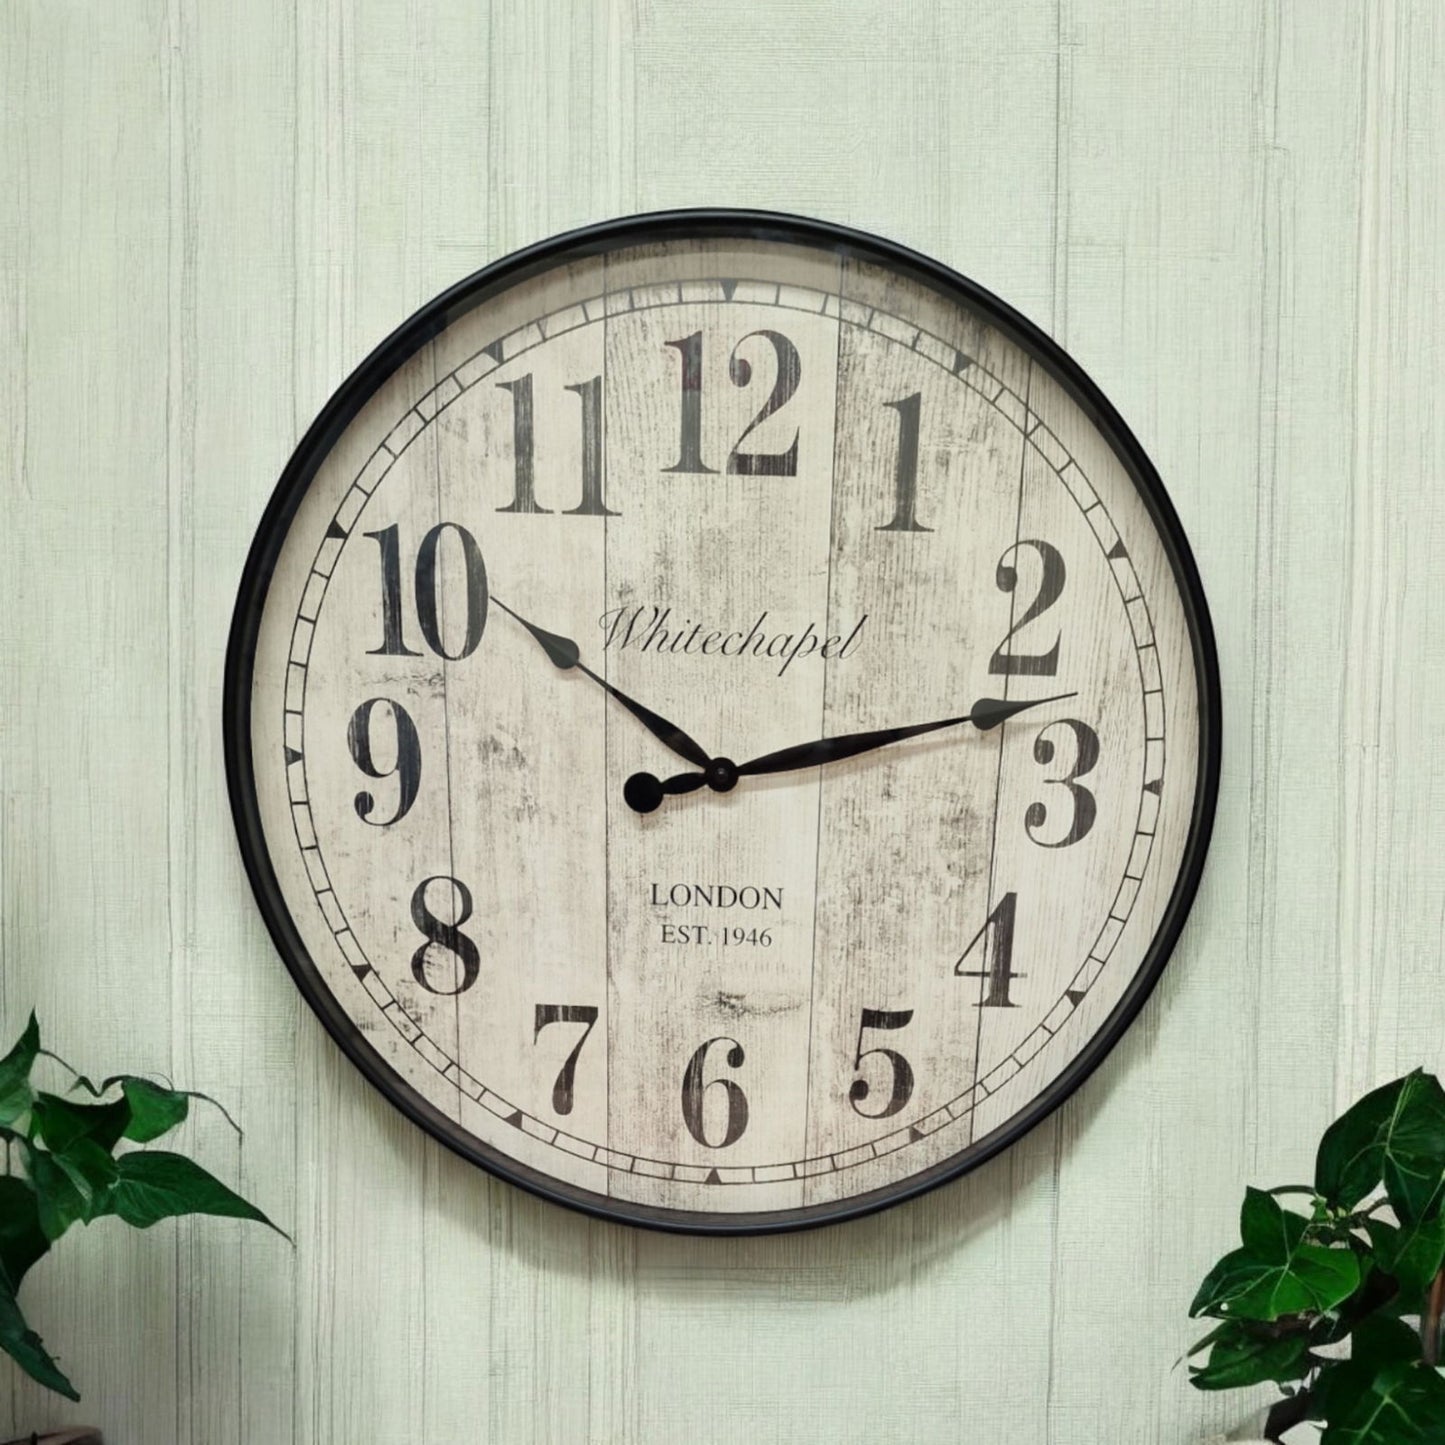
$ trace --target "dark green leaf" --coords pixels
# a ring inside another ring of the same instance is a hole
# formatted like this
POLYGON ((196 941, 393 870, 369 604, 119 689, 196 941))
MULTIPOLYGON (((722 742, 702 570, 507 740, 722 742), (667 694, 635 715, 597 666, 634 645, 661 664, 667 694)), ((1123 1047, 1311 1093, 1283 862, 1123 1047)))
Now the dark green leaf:
POLYGON ((106 1151, 88 1139, 78 1139, 64 1152, 52 1153, 53 1160, 71 1181, 84 1202, 83 1222, 88 1223, 104 1210, 105 1201, 118 1176, 118 1162, 106 1151))
POLYGON ((1246 1245, 1223 1258, 1205 1278, 1190 1308, 1191 1315, 1208 1314, 1220 1317, 1273 1321, 1285 1315, 1330 1310, 1354 1293, 1361 1281, 1358 1258, 1350 1248, 1327 1248, 1304 1242, 1308 1220, 1283 1210, 1272 1196, 1254 1189, 1248 1190, 1241 1214, 1241 1233, 1246 1245))
POLYGON ((1317 1155, 1316 1188, 1337 1207, 1351 1209, 1383 1182, 1400 1220, 1420 1218, 1445 1172, 1445 1092, 1434 1077, 1418 1070, 1365 1096, 1325 1132, 1317 1155))
POLYGON ((141 1151, 124 1155, 118 1160, 119 1176, 111 1192, 108 1210, 138 1228, 145 1228, 165 1218, 197 1213, 249 1219, 276 1228, 264 1214, 186 1157, 163 1151, 141 1151))
POLYGON ((88 1203, 66 1171, 61 1168, 53 1156, 43 1150, 33 1149, 28 1152, 26 1166, 37 1200, 39 1222, 46 1238, 53 1243, 74 1223, 88 1218, 88 1203))
POLYGON ((19 1040, 0 1063, 0 1125, 8 1125, 25 1113, 29 1108, 33 1097, 29 1084, 29 1076, 40 1046, 38 1023, 32 1011, 27 1025, 19 1040))
POLYGON ((1311 1368, 1308 1339, 1304 1332, 1295 1332, 1282 1335, 1240 1322, 1228 1322, 1213 1344, 1208 1362, 1203 1366, 1191 1368, 1191 1383, 1200 1390, 1218 1390, 1244 1387, 1268 1381, 1285 1382, 1303 1378, 1311 1368))
POLYGON ((12 1176, 0 1177, 0 1286, 15 1292, 30 1267, 49 1250, 49 1241, 40 1225, 38 1202, 34 1190, 22 1179, 12 1176))
POLYGON ((123 1079, 124 1100, 129 1105, 130 1119, 124 1137, 140 1143, 147 1143, 167 1133, 187 1118, 190 1098, 186 1093, 165 1088, 142 1078, 130 1076, 123 1079))
POLYGON ((1422 1217, 1395 1228, 1387 1226, 1371 1228, 1373 1221, 1366 1224, 1380 1267, 1396 1278, 1404 1292, 1418 1300, 1445 1263, 1445 1180, 1432 1205, 1422 1217))
POLYGON ((1385 1316, 1376 1316, 1362 1321, 1353 1334, 1351 1360, 1367 1365, 1374 1371, 1390 1365, 1419 1363, 1422 1357, 1421 1342, 1418 1333, 1398 1319, 1385 1316))
POLYGON ((62 1154, 80 1139, 89 1140, 109 1154, 125 1134, 131 1119, 131 1105, 124 1099, 97 1105, 77 1104, 52 1094, 41 1092, 36 1095, 34 1113, 40 1139, 53 1153, 62 1154))
POLYGON ((28 1328, 12 1290, 0 1285, 0 1346, 36 1381, 74 1401, 78 1401, 80 1396, 46 1351, 39 1336, 28 1328))
POLYGON ((1322 1371, 1315 1389, 1326 1426, 1320 1445, 1445 1445, 1445 1378, 1421 1363, 1388 1363, 1378 1366, 1370 1359, 1353 1359, 1322 1371))

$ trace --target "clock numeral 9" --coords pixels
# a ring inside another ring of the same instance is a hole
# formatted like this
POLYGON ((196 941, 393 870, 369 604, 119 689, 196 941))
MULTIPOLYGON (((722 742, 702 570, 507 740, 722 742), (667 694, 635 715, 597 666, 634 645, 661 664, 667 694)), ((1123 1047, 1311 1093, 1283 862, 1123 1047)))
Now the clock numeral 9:
POLYGON ((914 1073, 908 1060, 894 1049, 882 1047, 863 1050, 863 1034, 869 1030, 896 1030, 905 1027, 913 1018, 913 1010, 889 1011, 864 1008, 861 1015, 854 1064, 855 1070, 861 1070, 864 1059, 879 1055, 891 1065, 892 1075, 889 1098, 881 1109, 865 1110, 859 1106, 870 1097, 872 1091, 868 1081, 860 1076, 853 1081, 848 1096, 854 1110, 865 1118, 882 1119, 896 1114, 907 1105, 914 1089, 914 1073))
POLYGON ((989 666, 990 674, 1010 676, 1052 676, 1057 675, 1060 643, 1058 638, 1049 650, 1041 654, 1021 654, 1013 652, 1010 646, 1013 638, 1028 624, 1054 605, 1062 594, 1066 578, 1066 568, 1061 554, 1049 543, 1036 539, 1024 539, 1005 550, 997 565, 996 582, 1000 590, 1013 594, 1019 583, 1018 569, 1008 560, 1025 546, 1037 552, 1043 564, 1043 574, 1038 593, 993 654, 989 666))
POLYGON ((423 880, 414 891, 411 902, 411 916, 416 926, 429 940, 415 950, 411 960, 411 971, 417 983, 429 992, 444 996, 454 996, 467 991, 476 983, 480 968, 480 954, 476 944, 460 930, 473 914, 473 902, 470 890, 457 879, 444 875, 438 875, 423 880), (447 884, 454 894, 454 922, 446 922, 436 916, 427 903, 427 889, 437 883, 447 884), (439 960, 428 956, 433 948, 439 948, 452 955, 451 987, 440 985, 432 980, 443 969, 439 960))
MULTIPOLYGON (((781 409, 795 395, 801 379, 801 360, 795 344, 779 332, 763 328, 740 338, 729 358, 729 378, 736 387, 746 388, 752 383, 753 365, 741 354, 744 343, 759 337, 771 345, 777 366, 771 394, 739 437, 729 456, 725 470, 731 475, 796 477, 799 431, 788 448, 780 453, 741 452, 741 444, 761 423, 781 409)), ((715 474, 717 470, 704 464, 701 454, 703 333, 699 331, 665 344, 678 351, 681 364, 679 455, 677 463, 663 469, 670 473, 715 474)))
MULTIPOLYGON (((418 622, 425 642, 438 657, 457 662, 474 652, 482 637, 487 619, 489 595, 485 565, 477 543, 467 528, 446 521, 428 530, 419 548, 415 568, 415 602, 418 622), (465 625, 460 650, 449 652, 442 634, 438 565, 438 553, 444 533, 453 532, 460 546, 465 578, 465 625)), ((405 642, 398 525, 381 530, 364 534, 378 541, 381 564, 383 631, 382 645, 368 655, 421 656, 405 642)))
POLYGON ((1038 764, 1048 765, 1054 758, 1055 746, 1045 735, 1060 727, 1071 729, 1075 740, 1075 760, 1072 768, 1063 778, 1046 780, 1069 790, 1073 805, 1069 828, 1061 839, 1051 843, 1037 834, 1048 818, 1048 808, 1041 802, 1031 803, 1025 813, 1025 826, 1031 841, 1042 847, 1055 848, 1068 846, 1082 839, 1093 827, 1097 814, 1096 798, 1092 791, 1075 780, 1093 771, 1100 757, 1100 743, 1097 732, 1077 719, 1060 719, 1045 726, 1034 740, 1033 755, 1038 764))
POLYGON ((739 1069, 745 1061, 744 1047, 735 1039, 722 1036, 707 1040, 693 1054, 684 1073, 681 1094, 682 1115, 688 1131, 697 1142, 705 1147, 720 1149, 733 1145, 748 1127, 749 1107, 743 1089, 733 1080, 719 1077, 705 1082, 705 1068, 709 1051, 717 1044, 729 1045, 724 1060, 730 1069, 739 1069), (722 1139, 714 1140, 707 1137, 704 1116, 704 1100, 708 1089, 722 1089, 726 1098, 727 1116, 722 1139))
POLYGON ((366 791, 357 793, 354 800, 355 811, 363 821, 376 826, 388 826, 401 820, 410 809, 418 793, 421 773, 421 754, 418 733, 414 723, 404 706, 390 699, 375 696, 361 704, 350 718, 347 731, 349 750, 358 768, 369 777, 380 780, 395 776, 398 780, 398 799, 395 812, 388 818, 375 817, 376 803, 373 793, 366 791), (380 706, 390 709, 395 735, 395 764, 389 769, 378 768, 373 755, 372 721, 374 709, 380 706))

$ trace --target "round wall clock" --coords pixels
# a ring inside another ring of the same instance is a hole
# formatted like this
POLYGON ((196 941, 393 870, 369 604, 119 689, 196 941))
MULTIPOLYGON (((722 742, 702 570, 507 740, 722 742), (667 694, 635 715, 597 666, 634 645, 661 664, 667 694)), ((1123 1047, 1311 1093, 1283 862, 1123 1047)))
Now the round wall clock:
POLYGON ((1219 683, 1205 602, 1183 533, 1153 468, 1109 403, 1058 347, 995 297, 937 264, 877 239, 815 222, 747 212, 684 212, 622 220, 552 240, 487 268, 424 307, 363 363, 326 406, 286 468, 249 555, 233 626, 226 682, 227 761, 242 851, 268 925, 304 996, 370 1082, 438 1139, 488 1170, 555 1200, 628 1222, 717 1233, 785 1229, 845 1218, 906 1198, 988 1159, 1053 1109, 1113 1046, 1159 976, 1192 899, 1208 841, 1218 773, 1219 683))

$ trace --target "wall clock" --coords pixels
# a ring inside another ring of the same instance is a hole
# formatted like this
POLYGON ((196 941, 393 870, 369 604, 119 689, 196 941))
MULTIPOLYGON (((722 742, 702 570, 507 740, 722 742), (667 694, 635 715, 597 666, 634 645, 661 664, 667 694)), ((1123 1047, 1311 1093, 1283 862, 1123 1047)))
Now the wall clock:
POLYGON ((286 468, 249 555, 233 625, 225 699, 230 789, 245 861, 271 933, 307 1000, 370 1082, 441 1141, 491 1171, 553 1199, 632 1223, 719 1233, 792 1228, 850 1216, 909 1197, 994 1155, 1056 1106, 1112 1047, 1158 978, 1195 892, 1211 823, 1218 774, 1219 684, 1206 606, 1184 535, 1154 470, 1110 404, 1054 343, 997 299, 937 264, 878 239, 793 217, 688 211, 620 221, 549 241, 488 268, 431 302, 374 352, 328 403, 286 468))

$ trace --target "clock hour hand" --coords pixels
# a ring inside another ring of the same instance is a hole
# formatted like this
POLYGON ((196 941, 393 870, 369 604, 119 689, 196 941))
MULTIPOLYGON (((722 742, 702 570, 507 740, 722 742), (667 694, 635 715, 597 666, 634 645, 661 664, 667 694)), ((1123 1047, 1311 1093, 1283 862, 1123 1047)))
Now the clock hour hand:
POLYGON ((559 670, 577 670, 596 683, 637 718, 656 737, 675 753, 699 767, 707 767, 711 760, 705 750, 683 730, 627 695, 582 663, 578 646, 573 639, 547 631, 518 614, 493 594, 490 601, 515 620, 531 634, 559 670))
POLYGON ((970 723, 981 731, 988 731, 1027 709, 1077 696, 1074 692, 1042 699, 1015 701, 982 697, 965 715, 926 723, 843 735, 785 748, 738 765, 725 758, 711 759, 702 772, 680 774, 662 781, 647 773, 632 774, 624 788, 624 798, 636 812, 655 811, 665 796, 695 791, 706 785, 716 791, 730 791, 740 778, 801 769, 839 761, 933 731, 970 723))

